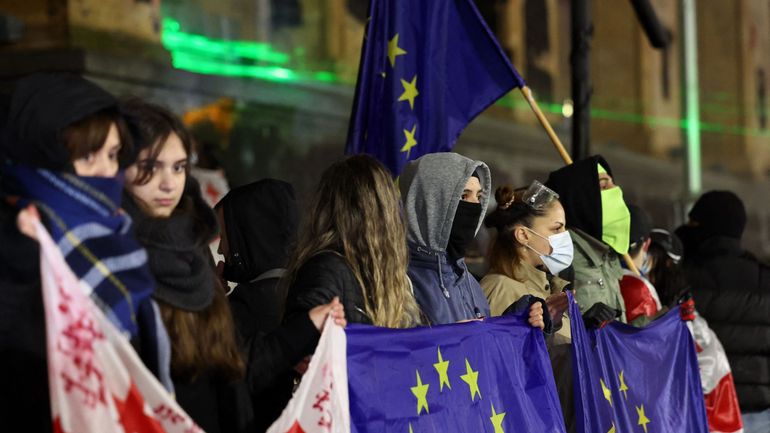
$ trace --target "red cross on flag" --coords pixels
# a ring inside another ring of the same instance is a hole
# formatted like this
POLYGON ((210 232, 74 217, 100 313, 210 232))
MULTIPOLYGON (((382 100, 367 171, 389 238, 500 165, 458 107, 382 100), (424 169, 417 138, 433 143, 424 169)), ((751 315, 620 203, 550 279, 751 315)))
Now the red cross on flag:
POLYGON ((267 433, 350 433, 350 421, 348 397, 346 338, 343 328, 334 324, 332 319, 327 318, 319 343, 298 389, 278 420, 268 429, 267 433))
POLYGON ((83 289, 44 227, 38 221, 36 225, 41 254, 41 276, 46 318, 47 353, 50 399, 54 433, 90 433, 135 432, 198 433, 202 431, 179 406, 141 361, 126 338, 112 325, 83 289))

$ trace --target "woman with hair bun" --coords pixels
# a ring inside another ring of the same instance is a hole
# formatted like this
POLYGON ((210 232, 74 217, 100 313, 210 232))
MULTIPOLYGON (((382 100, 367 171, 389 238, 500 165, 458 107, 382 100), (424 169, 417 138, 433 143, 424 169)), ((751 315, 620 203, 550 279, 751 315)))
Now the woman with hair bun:
POLYGON ((575 431, 573 380, 571 366, 571 336, 569 320, 566 314, 568 302, 565 290, 569 287, 568 282, 554 276, 571 265, 573 254, 572 240, 566 228, 565 212, 555 192, 535 180, 527 189, 514 190, 511 186, 503 186, 496 189, 495 196, 498 207, 485 218, 485 225, 490 228, 494 227, 497 232, 489 253, 490 271, 480 282, 491 308, 492 315, 499 315, 510 305, 526 294, 545 299, 553 325, 554 335, 546 340, 567 431, 575 431))
POLYGON ((566 342, 570 340, 569 325, 562 320, 567 306, 566 294, 562 292, 568 282, 553 276, 571 265, 573 251, 571 239, 566 229, 565 213, 558 199, 558 195, 536 180, 525 190, 515 190, 510 186, 499 187, 494 193, 498 206, 484 221, 486 227, 497 229, 489 255, 490 272, 481 280, 480 284, 489 302, 493 316, 501 315, 508 307, 524 295, 531 295, 545 299, 557 334, 556 339, 566 342))

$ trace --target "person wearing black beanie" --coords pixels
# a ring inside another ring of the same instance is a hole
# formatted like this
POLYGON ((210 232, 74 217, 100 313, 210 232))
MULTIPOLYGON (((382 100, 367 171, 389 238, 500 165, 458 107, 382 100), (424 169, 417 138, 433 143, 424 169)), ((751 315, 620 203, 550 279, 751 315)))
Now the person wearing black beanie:
POLYGON ((689 214, 689 222, 678 228, 675 234, 681 238, 684 248, 683 263, 686 279, 691 288, 697 310, 708 322, 724 345, 731 366, 746 431, 766 431, 766 429, 752 429, 752 425, 757 426, 770 419, 770 377, 767 373, 770 365, 770 309, 770 268, 759 261, 741 246, 741 238, 747 222, 746 210, 742 201, 735 193, 728 191, 709 191, 698 199, 689 214))

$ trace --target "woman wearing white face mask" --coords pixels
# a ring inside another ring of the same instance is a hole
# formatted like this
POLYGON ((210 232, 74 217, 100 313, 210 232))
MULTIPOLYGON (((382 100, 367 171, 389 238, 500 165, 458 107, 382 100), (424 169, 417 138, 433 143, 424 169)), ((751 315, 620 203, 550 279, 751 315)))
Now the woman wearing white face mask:
POLYGON ((510 186, 499 187, 495 194, 498 208, 485 218, 485 226, 498 229, 490 253, 490 272, 481 280, 480 284, 489 302, 493 316, 500 315, 510 305, 526 294, 545 299, 556 330, 555 340, 567 343, 570 339, 568 319, 564 320, 567 298, 563 290, 568 282, 552 276, 570 266, 573 254, 572 240, 565 228, 566 223, 564 211, 558 200, 559 196, 536 180, 526 191, 516 191, 510 186))

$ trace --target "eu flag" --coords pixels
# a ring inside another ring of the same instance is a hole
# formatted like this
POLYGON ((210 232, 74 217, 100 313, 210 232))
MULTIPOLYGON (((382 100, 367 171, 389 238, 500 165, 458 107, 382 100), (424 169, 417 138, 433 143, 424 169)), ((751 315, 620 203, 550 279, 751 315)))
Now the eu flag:
POLYGON ((366 29, 346 150, 348 154, 364 153, 373 155, 398 176, 407 162, 424 154, 451 150, 460 133, 473 118, 511 89, 524 86, 524 82, 512 66, 475 7, 472 0, 370 0, 368 24, 366 29))
POLYGON ((490 319, 480 322, 398 330, 351 324, 346 328, 349 395, 349 406, 353 433, 487 432, 491 433, 564 432, 564 423, 542 332, 529 326, 524 315, 490 319))
POLYGON ((575 407, 578 429, 582 433, 635 432, 654 433, 685 432, 690 433, 709 432, 695 348, 690 332, 675 309, 641 330, 619 322, 614 322, 598 330, 586 330, 577 304, 570 294, 570 310, 573 352, 573 369, 575 384, 575 407))

